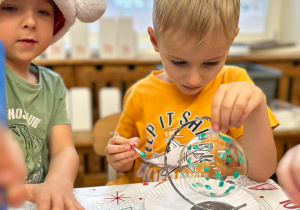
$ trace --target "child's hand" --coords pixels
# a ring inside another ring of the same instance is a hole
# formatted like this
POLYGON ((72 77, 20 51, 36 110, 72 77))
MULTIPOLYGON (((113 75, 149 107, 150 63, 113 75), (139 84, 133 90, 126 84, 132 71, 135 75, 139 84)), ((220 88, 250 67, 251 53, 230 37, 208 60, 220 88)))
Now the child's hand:
POLYGON ((298 145, 293 148, 289 150, 281 160, 279 163, 277 170, 277 176, 279 183, 284 190, 285 190, 287 194, 295 204, 300 204, 300 161, 299 163, 300 157, 300 145, 298 145))
POLYGON ((266 105, 266 99, 264 94, 261 89, 250 83, 244 82, 235 82, 221 85, 216 92, 213 99, 211 111, 212 127, 215 130, 220 130, 227 133, 229 127, 234 127, 238 128, 242 126, 242 125, 250 114, 260 105, 266 105))
POLYGON ((27 184, 26 189, 28 195, 26 199, 37 204, 37 209, 42 210, 47 210, 51 209, 56 210, 70 209, 75 210, 82 210, 83 208, 76 199, 73 194, 73 187, 74 181, 78 171, 79 159, 73 144, 71 128, 70 125, 64 124, 52 126, 49 142, 49 152, 50 160, 49 169, 46 177, 43 183, 37 184, 27 184))
POLYGON ((72 183, 69 183, 65 180, 60 178, 54 179, 48 179, 46 178, 45 182, 38 184, 30 184, 26 185, 27 192, 28 196, 27 195, 27 200, 31 202, 36 203, 37 209, 42 210, 51 210, 49 209, 58 210, 70 209, 75 210, 84 210, 84 209, 73 195, 73 187, 72 183))
MULTIPOLYGON (((25 200, 26 196, 25 186, 25 182, 27 175, 27 171, 26 166, 24 160, 23 154, 16 140, 11 135, 8 130, 0 126, 0 186, 4 188, 8 197, 8 202, 10 207, 16 207, 22 205, 25 200)), ((1 205, 1 199, 0 202, 1 205)))
POLYGON ((114 137, 110 139, 106 148, 105 151, 107 158, 108 163, 117 171, 121 172, 125 172, 131 170, 133 166, 134 161, 138 156, 136 152, 133 148, 138 146, 140 139, 136 137, 135 138, 127 139, 124 138, 119 136, 114 136, 114 137))

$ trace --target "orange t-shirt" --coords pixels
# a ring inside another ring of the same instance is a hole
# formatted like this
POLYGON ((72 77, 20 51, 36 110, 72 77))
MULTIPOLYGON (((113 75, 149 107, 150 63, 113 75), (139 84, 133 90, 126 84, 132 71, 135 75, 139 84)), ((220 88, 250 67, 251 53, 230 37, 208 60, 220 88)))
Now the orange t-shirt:
MULTIPOLYGON (((137 158, 132 169, 117 180, 107 184, 126 184, 130 183, 163 181, 167 180, 166 172, 164 166, 164 155, 167 141, 176 129, 177 129, 183 124, 197 117, 207 116, 211 116, 211 105, 213 97, 220 84, 242 81, 253 83, 245 70, 237 67, 229 66, 224 66, 220 73, 196 95, 187 95, 183 93, 177 88, 175 84, 165 82, 160 80, 155 76, 163 72, 163 70, 157 71, 153 71, 150 75, 133 85, 126 94, 124 102, 124 109, 118 126, 116 132, 125 138, 140 137, 140 143, 138 149, 146 153, 144 158, 137 158)), ((183 128, 176 136, 170 146, 170 151, 168 151, 168 168, 171 178, 180 178, 181 176, 178 166, 178 161, 180 153, 185 144, 193 137, 203 132, 210 126, 210 122, 201 121, 197 124, 193 123, 183 128)), ((243 134, 243 127, 239 128, 230 127, 226 134, 236 139, 243 134)), ((271 128, 277 126, 278 122, 269 109, 268 110, 271 128)))

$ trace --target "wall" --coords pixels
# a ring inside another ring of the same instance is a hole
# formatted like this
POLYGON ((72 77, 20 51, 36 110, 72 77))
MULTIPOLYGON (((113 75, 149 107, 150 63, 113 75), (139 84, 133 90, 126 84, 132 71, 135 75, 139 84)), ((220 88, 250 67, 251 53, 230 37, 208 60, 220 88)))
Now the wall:
POLYGON ((235 42, 237 43, 241 42, 246 43, 255 42, 265 40, 279 40, 280 36, 280 28, 281 24, 278 24, 282 18, 281 17, 282 13, 281 10, 282 1, 287 1, 285 0, 267 0, 269 1, 269 5, 267 18, 267 22, 266 26, 267 28, 265 33, 263 34, 258 35, 252 34, 240 34, 236 37, 235 42))
POLYGON ((282 10, 281 19, 280 26, 281 24, 280 37, 280 41, 283 42, 294 42, 300 45, 300 1, 298 0, 281 0, 282 10))

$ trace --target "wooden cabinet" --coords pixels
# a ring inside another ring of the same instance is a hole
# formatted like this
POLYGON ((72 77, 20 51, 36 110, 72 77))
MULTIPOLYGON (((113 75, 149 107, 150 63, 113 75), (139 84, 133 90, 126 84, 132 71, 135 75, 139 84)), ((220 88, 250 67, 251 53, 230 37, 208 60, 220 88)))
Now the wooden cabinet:
POLYGON ((278 99, 285 101, 287 101, 293 104, 300 106, 300 61, 295 60, 293 61, 270 61, 260 62, 264 65, 265 65, 279 69, 282 71, 282 76, 280 80, 279 79, 278 90, 278 99))
POLYGON ((263 65, 281 70, 282 76, 279 81, 277 92, 277 98, 284 101, 300 106, 300 48, 298 52, 293 54, 289 53, 285 53, 273 55, 262 55, 262 53, 258 54, 254 54, 244 57, 228 58, 227 62, 249 62, 258 63, 263 65))
POLYGON ((98 106, 98 92, 100 88, 109 86, 112 87, 117 87, 121 90, 123 97, 126 90, 133 84, 140 79, 148 75, 152 71, 156 69, 155 65, 161 62, 158 60, 81 60, 54 60, 50 61, 44 60, 36 60, 35 63, 39 65, 45 66, 51 69, 61 75, 67 88, 76 87, 87 87, 91 90, 92 96, 93 118, 93 123, 97 120, 99 115, 98 106))
POLYGON ((296 145, 300 143, 300 129, 296 130, 286 131, 278 131, 274 130, 273 132, 276 146, 277 150, 277 157, 278 163, 280 160, 287 151, 296 145))
MULTIPOLYGON (((135 60, 35 60, 35 64, 46 66, 61 75, 67 88, 70 88, 75 86, 80 87, 84 86, 90 88, 92 92, 94 115, 98 114, 97 107, 97 103, 98 99, 96 94, 101 87, 108 86, 119 87, 123 94, 135 82, 149 74, 151 71, 156 69, 156 65, 160 64, 160 60, 156 59, 150 60, 141 60, 137 59, 135 60)), ((228 57, 227 62, 228 64, 238 62, 250 62, 257 63, 282 70, 282 76, 279 81, 277 93, 277 98, 291 103, 300 106, 300 55, 295 57, 287 56, 287 55, 278 57, 250 55, 243 57, 228 57)))

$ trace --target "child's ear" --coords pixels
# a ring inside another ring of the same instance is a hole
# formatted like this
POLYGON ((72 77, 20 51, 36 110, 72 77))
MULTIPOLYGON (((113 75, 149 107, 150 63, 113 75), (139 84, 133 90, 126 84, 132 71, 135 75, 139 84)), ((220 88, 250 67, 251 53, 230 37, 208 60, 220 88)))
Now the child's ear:
POLYGON ((156 52, 160 52, 159 51, 157 43, 157 40, 155 34, 155 33, 152 27, 148 27, 148 32, 150 39, 151 42, 153 47, 156 52))

